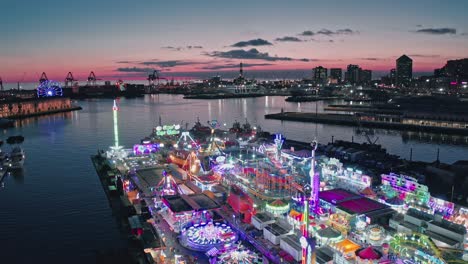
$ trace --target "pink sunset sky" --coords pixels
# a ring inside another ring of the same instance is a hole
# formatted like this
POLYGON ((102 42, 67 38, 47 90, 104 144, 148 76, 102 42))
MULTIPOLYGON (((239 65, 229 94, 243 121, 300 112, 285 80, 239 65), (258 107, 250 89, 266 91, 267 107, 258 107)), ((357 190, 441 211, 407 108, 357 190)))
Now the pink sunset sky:
POLYGON ((356 64, 376 72, 386 72, 395 67, 395 59, 403 54, 412 57, 414 72, 430 72, 443 66, 447 60, 468 57, 468 24, 463 12, 457 7, 462 1, 393 1, 387 4, 376 1, 328 1, 324 3, 312 3, 308 1, 238 1, 231 3, 220 1, 182 1, 175 3, 138 1, 131 2, 100 1, 90 10, 88 0, 77 3, 67 3, 56 0, 46 0, 47 4, 42 3, 31 3, 19 9, 16 3, 8 3, 4 9, 6 23, 0 24, 0 33, 5 37, 0 40, 0 76, 4 82, 36 82, 43 71, 50 79, 63 80, 70 70, 78 80, 85 80, 91 70, 99 77, 105 79, 144 79, 153 69, 160 70, 169 77, 172 73, 197 72, 220 72, 237 70, 239 62, 245 63, 245 71, 268 70, 310 70, 317 66, 345 68, 349 64, 356 64))

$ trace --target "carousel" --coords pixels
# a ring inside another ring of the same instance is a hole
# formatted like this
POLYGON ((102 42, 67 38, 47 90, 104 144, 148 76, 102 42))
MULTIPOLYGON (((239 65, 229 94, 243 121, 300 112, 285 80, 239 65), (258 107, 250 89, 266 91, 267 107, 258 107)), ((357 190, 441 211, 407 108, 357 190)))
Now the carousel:
POLYGON ((238 238, 237 234, 234 232, 230 226, 224 223, 210 221, 210 222, 203 224, 198 224, 198 223, 182 229, 181 240, 181 244, 190 249, 197 251, 202 251, 206 252, 214 247, 218 248, 222 248, 230 245, 236 242, 238 238))
POLYGON ((224 252, 220 255, 217 258, 216 264, 223 264, 227 263, 234 264, 259 264, 263 263, 263 261, 262 257, 258 255, 258 254, 246 248, 242 245, 237 245, 239 246, 234 247, 231 249, 224 252))
POLYGON ((290 207, 289 203, 283 202, 282 200, 278 199, 270 203, 266 204, 266 211, 271 213, 276 216, 284 215, 288 213, 290 209, 290 207))

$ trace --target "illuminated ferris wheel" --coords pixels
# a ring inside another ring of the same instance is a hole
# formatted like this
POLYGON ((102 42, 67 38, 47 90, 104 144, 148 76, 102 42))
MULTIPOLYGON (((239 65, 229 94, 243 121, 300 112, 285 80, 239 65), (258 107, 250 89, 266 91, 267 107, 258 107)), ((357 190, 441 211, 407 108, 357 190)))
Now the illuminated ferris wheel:
POLYGON ((63 96, 63 93, 62 88, 58 82, 50 80, 45 80, 41 82, 37 88, 37 93, 38 97, 50 97, 63 96))

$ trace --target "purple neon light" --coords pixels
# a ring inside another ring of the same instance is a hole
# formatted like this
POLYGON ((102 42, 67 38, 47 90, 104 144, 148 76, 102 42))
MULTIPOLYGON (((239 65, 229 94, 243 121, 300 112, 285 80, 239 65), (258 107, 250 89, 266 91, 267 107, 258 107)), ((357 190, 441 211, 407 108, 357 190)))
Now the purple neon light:
POLYGON ((154 153, 158 151, 159 149, 159 145, 157 144, 137 144, 133 146, 133 150, 135 155, 140 155, 154 153))

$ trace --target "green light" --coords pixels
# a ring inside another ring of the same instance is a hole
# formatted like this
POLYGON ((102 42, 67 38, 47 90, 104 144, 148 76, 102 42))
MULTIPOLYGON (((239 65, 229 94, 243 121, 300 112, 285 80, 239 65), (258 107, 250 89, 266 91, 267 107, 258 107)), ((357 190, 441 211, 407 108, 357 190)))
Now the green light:
POLYGON ((119 143, 118 126, 118 111, 114 110, 113 113, 114 129, 114 140, 116 148, 118 145, 119 147, 119 143))

